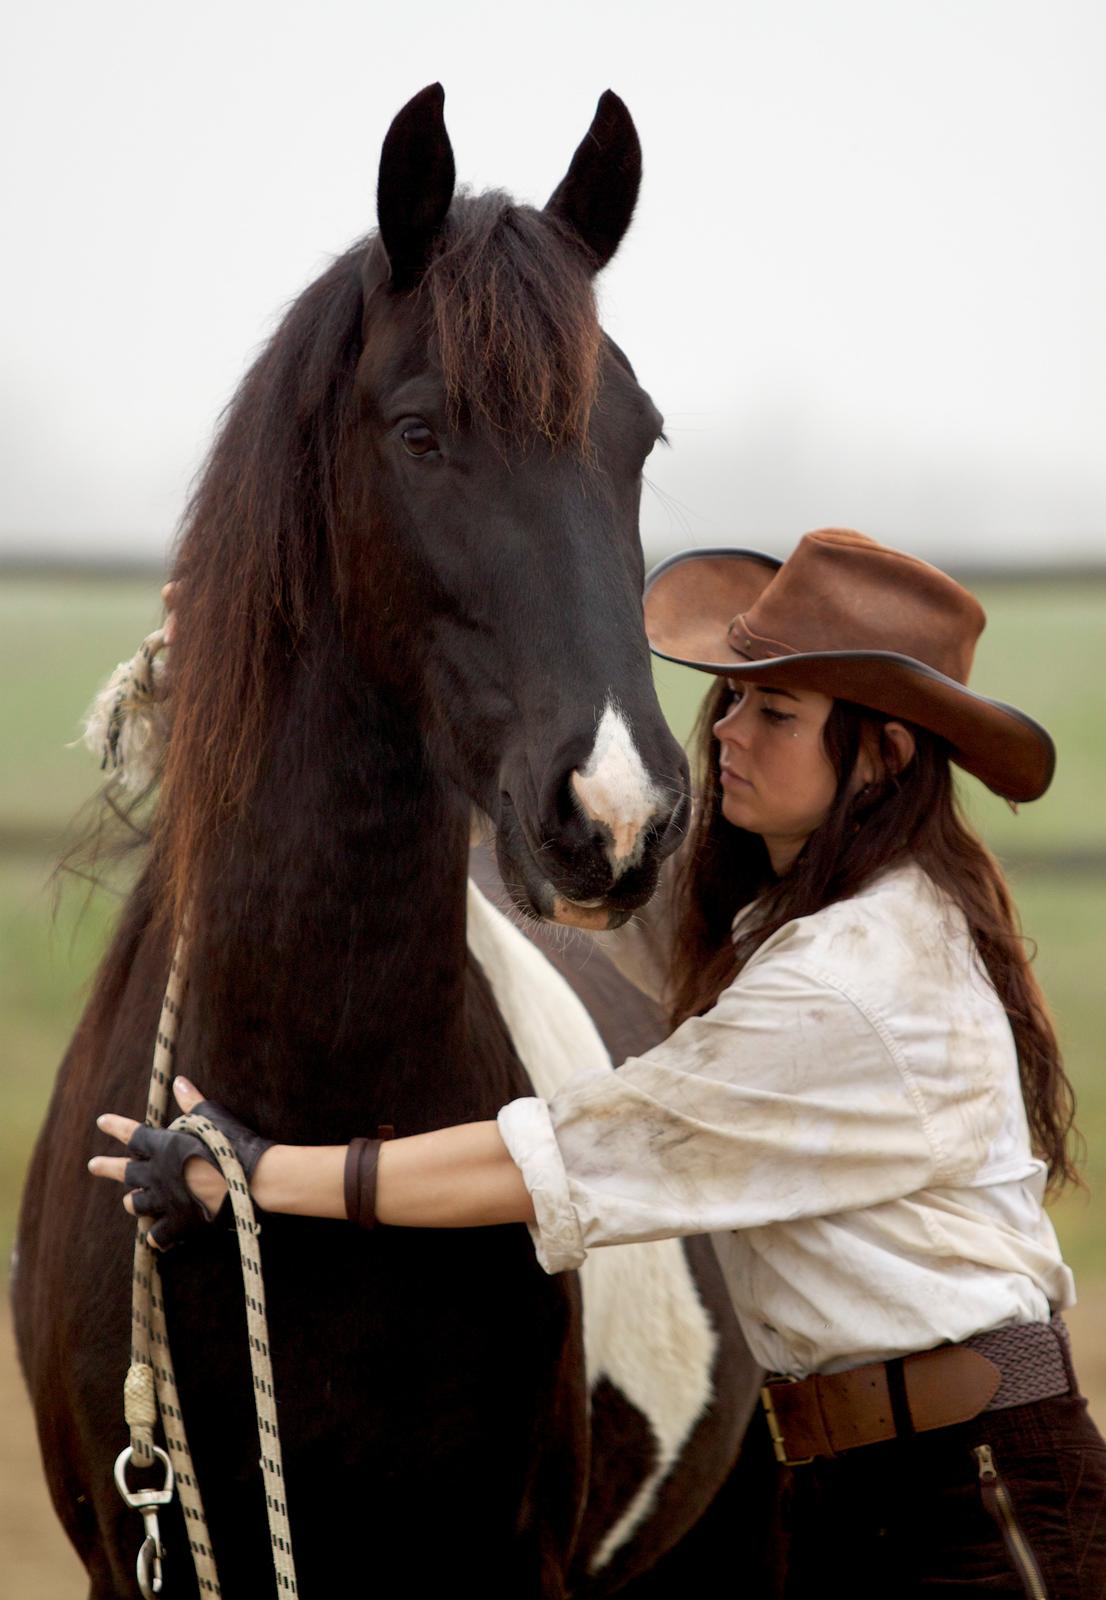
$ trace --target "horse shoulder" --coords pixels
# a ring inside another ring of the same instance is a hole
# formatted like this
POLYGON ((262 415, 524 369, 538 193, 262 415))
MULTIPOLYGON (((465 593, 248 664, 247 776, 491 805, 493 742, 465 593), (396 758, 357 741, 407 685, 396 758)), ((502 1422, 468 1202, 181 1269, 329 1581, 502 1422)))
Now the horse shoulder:
MULTIPOLYGON (((714 1462, 708 1472, 694 1471, 706 1494, 725 1476, 737 1452, 754 1390, 754 1373, 709 1242, 672 1239, 591 1251, 580 1271, 588 1387, 592 1402, 591 1498, 583 1532, 590 1574, 597 1575, 641 1537, 657 1544, 659 1530, 651 1529, 693 1439, 698 1453, 714 1462)), ((599 1001, 618 1007, 620 1027, 638 1032, 641 1049, 663 1036, 664 1023, 656 1007, 620 978, 599 950, 582 939, 543 948, 541 931, 525 932, 492 903, 498 887, 485 857, 473 861, 484 888, 469 880, 468 946, 482 967, 536 1094, 549 1099, 566 1079, 581 1070, 615 1070, 599 1027, 609 1034, 617 1018, 588 1010, 599 1001)))

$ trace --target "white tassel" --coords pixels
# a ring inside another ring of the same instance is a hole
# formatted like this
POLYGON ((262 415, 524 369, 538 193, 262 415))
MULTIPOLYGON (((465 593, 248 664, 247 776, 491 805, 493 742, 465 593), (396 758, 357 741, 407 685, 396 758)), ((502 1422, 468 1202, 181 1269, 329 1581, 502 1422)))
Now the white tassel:
POLYGON ((84 743, 100 760, 101 770, 110 770, 122 788, 139 793, 156 778, 163 759, 168 735, 168 719, 163 699, 164 659, 159 656, 166 643, 163 629, 148 635, 131 661, 120 663, 90 706, 85 719, 84 743))

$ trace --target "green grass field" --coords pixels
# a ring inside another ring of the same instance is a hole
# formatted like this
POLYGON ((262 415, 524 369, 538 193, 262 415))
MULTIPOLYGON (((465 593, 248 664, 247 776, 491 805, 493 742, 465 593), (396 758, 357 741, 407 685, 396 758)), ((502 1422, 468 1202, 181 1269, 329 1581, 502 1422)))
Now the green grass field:
MULTIPOLYGON (((0 746, 6 755, 0 780, 0 1016, 4 1040, 0 1070, 5 1115, 0 1119, 0 1249, 10 1242, 22 1175, 56 1070, 116 907, 107 894, 88 899, 80 884, 70 884, 52 921, 51 858, 77 808, 95 791, 100 777, 88 752, 65 748, 79 733, 80 714, 101 681, 160 619, 156 583, 9 579, 0 590, 0 670, 9 690, 0 702, 0 746)), ((964 782, 965 799, 980 829, 1009 864, 1025 928, 1039 948, 1038 970, 1055 1009, 1081 1106, 1080 1120, 1088 1142, 1090 1196, 1073 1195, 1058 1206, 1054 1217, 1075 1270, 1092 1277, 1106 1276, 1106 1232, 1101 1225, 1101 1197, 1106 1191, 1106 1078, 1100 1060, 1106 1020, 1101 971, 1101 919, 1106 890, 1106 743, 1102 723, 1102 686, 1106 679, 1106 583, 1000 586, 982 596, 992 619, 979 653, 974 686, 1028 709, 1053 729, 1060 749, 1057 781, 1046 799, 1015 816, 974 783, 964 782), (1044 858, 1054 852, 1077 852, 1103 864, 1077 873, 1018 866, 1018 857, 1044 858)), ((678 734, 685 735, 705 683, 700 675, 661 664, 658 679, 665 710, 678 734)))

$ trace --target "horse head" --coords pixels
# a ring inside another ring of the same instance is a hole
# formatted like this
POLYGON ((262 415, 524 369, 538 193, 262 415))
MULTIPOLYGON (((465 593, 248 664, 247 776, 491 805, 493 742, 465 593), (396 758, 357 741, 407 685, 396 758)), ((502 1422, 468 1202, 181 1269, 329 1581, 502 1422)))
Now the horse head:
POLYGON ((502 194, 458 195, 440 85, 418 94, 396 117, 383 144, 378 187, 379 231, 364 254, 362 344, 355 377, 356 426, 347 451, 348 472, 365 490, 350 495, 352 588, 374 598, 349 627, 378 674, 417 685, 429 757, 495 825, 501 870, 519 906, 527 913, 578 926, 615 927, 652 893, 661 861, 678 843, 687 814, 687 767, 656 701, 642 624, 642 560, 638 523, 643 463, 661 433, 662 419, 622 352, 599 330, 593 276, 612 257, 630 221, 640 180, 640 149, 630 116, 617 96, 606 92, 566 175, 543 210, 518 205, 502 194))

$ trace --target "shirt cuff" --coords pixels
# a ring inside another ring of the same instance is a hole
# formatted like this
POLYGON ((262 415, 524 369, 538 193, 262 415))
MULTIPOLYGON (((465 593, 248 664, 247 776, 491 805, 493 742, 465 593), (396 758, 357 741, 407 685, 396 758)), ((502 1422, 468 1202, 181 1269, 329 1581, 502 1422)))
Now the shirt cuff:
POLYGON ((500 1109, 497 1120, 500 1133, 509 1153, 519 1169, 534 1206, 536 1222, 528 1225, 539 1263, 547 1273, 553 1274, 578 1268, 586 1256, 579 1221, 571 1201, 567 1176, 546 1103, 539 1098, 520 1098, 500 1109))

